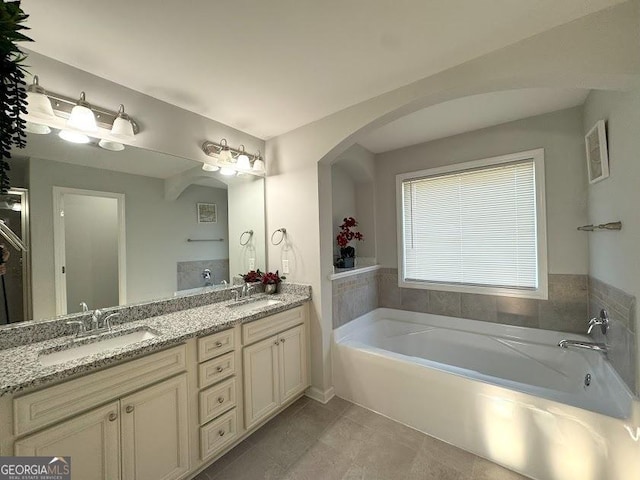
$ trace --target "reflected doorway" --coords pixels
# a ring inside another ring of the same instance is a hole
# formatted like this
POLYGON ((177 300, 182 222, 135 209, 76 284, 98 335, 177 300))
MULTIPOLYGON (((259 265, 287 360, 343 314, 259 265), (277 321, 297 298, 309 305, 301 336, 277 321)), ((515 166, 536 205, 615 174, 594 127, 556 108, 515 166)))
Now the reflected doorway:
POLYGON ((56 293, 56 314, 61 315, 82 311, 81 303, 86 303, 90 309, 126 304, 125 231, 124 208, 124 194, 54 187, 54 237, 56 293))

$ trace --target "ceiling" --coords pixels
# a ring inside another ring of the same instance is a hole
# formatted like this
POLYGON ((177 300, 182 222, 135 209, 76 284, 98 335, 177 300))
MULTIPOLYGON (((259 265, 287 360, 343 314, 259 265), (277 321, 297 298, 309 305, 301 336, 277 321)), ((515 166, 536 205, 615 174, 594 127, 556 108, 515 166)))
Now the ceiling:
MULTIPOLYGON (((32 50, 159 99, 265 139, 276 136, 337 111, 575 19, 621 2, 621 0, 429 0, 402 0, 396 3, 383 0, 312 1, 308 0, 192 0, 180 3, 151 0, 22 0, 35 43, 27 45, 32 50)), ((141 119, 145 112, 130 112, 141 119)))
POLYGON ((533 116, 577 106, 583 104, 590 90, 581 89, 537 88, 495 92, 465 97, 442 103, 423 109, 394 121, 359 138, 358 143, 374 153, 380 153, 480 129, 533 116))

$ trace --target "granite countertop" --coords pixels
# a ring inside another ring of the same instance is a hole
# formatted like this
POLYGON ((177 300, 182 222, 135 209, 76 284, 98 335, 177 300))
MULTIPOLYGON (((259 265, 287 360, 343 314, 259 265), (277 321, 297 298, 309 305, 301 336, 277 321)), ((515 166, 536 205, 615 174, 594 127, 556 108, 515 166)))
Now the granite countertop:
MULTIPOLYGON (((146 327, 157 333, 156 337, 122 347, 106 350, 102 352, 59 364, 47 366, 42 365, 39 360, 39 355, 42 350, 50 351, 61 350, 73 341, 74 336, 66 336, 0 350, 0 395, 19 392, 24 389, 45 386, 73 376, 86 373, 124 361, 137 358, 184 342, 188 339, 207 335, 230 328, 238 324, 249 322, 301 305, 310 300, 310 296, 291 293, 280 293, 267 296, 282 303, 253 310, 238 310, 227 307, 235 301, 226 301, 124 323, 113 327, 110 336, 142 329, 146 327)), ((79 345, 96 341, 97 337, 89 337, 79 342, 73 342, 79 345)))

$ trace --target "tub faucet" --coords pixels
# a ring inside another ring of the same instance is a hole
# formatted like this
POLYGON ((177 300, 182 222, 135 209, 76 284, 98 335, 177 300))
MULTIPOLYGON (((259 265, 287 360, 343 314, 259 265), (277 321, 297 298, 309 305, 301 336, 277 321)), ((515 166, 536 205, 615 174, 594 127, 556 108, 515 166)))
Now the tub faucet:
POLYGON ((592 350, 607 354, 608 350, 607 346, 603 343, 586 342, 577 340, 573 340, 563 339, 558 344, 559 347, 564 348, 575 348, 592 350))
POLYGON ((608 313, 605 309, 601 309, 598 317, 594 317, 589 321, 588 326, 587 334, 591 334, 592 331, 595 326, 600 326, 602 334, 606 335, 609 328, 609 318, 608 313))

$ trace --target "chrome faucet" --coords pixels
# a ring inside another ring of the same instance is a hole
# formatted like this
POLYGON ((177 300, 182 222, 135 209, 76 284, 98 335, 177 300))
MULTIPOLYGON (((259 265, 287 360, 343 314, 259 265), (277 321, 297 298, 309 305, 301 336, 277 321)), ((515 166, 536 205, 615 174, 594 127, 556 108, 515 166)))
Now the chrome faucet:
POLYGON ((236 290, 234 291, 235 297, 235 301, 237 302, 242 298, 246 298, 251 296, 256 287, 254 286, 250 286, 246 283, 244 283, 241 288, 242 289, 236 290))
POLYGON ((202 277, 205 281, 205 286, 211 286, 213 285, 212 278, 212 274, 210 269, 206 268, 207 269, 204 269, 202 273, 202 277))
POLYGON ((75 337, 80 338, 88 336, 95 335, 111 331, 111 323, 112 319, 119 317, 119 313, 113 313, 103 318, 103 312, 97 309, 92 312, 89 328, 83 320, 75 320, 66 322, 67 325, 77 325, 78 327, 75 337))
POLYGON ((575 348, 592 350, 607 354, 608 350, 607 346, 603 343, 587 342, 577 340, 573 340, 563 339, 557 345, 562 348, 567 348, 571 347, 575 348))
POLYGON ((587 334, 591 334, 592 331, 595 326, 600 326, 602 334, 606 335, 609 328, 609 318, 608 313, 605 309, 601 309, 600 312, 599 317, 594 317, 589 321, 588 326, 587 334))

